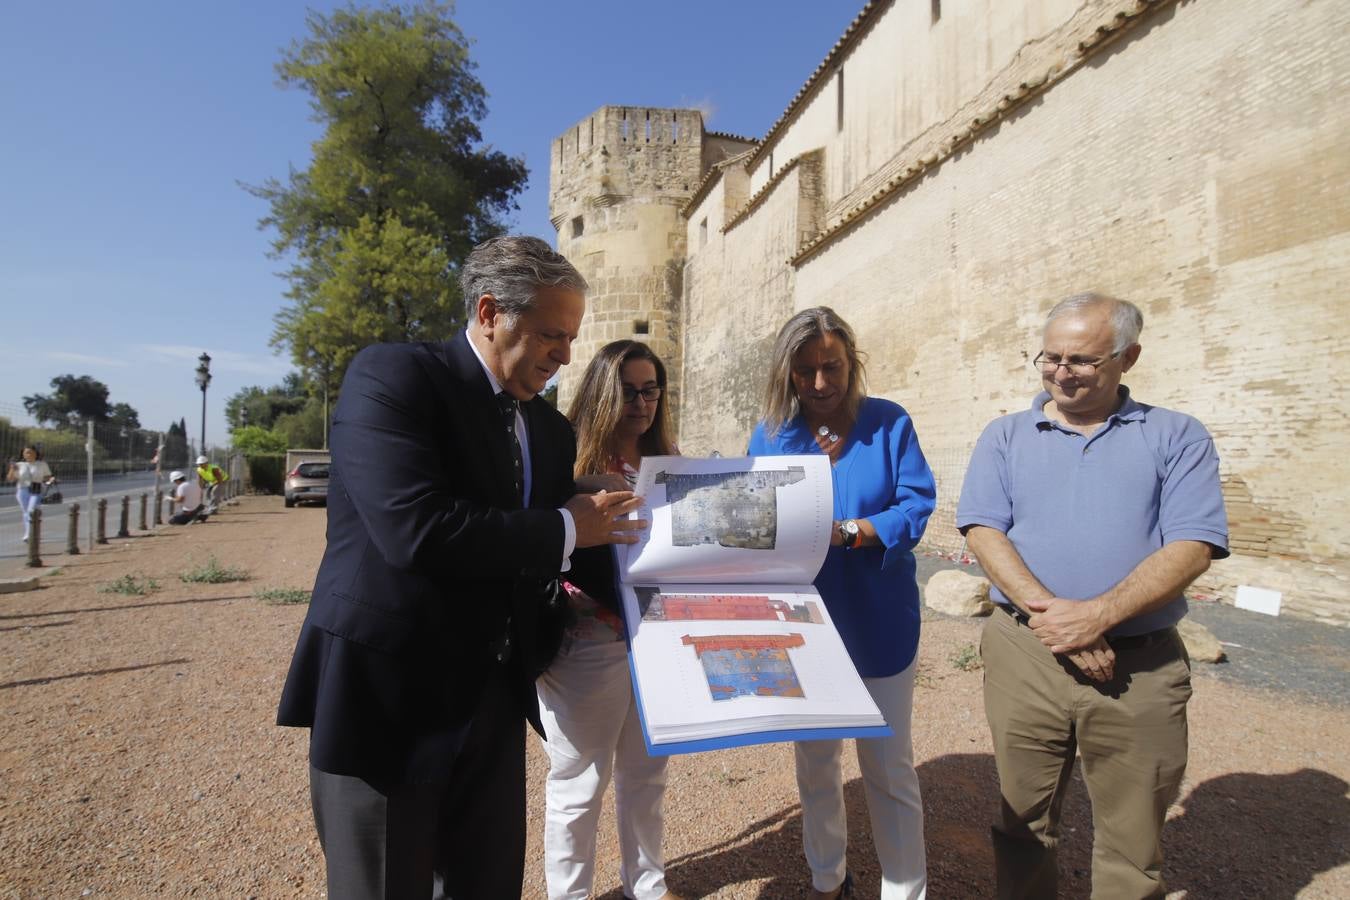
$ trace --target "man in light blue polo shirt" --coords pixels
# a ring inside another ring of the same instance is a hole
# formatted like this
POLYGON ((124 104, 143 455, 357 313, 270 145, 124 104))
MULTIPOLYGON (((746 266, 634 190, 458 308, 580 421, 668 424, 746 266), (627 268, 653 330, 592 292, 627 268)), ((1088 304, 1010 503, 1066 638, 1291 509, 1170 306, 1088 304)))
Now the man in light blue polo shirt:
POLYGON ((1187 415, 1137 402, 1119 382, 1139 359, 1142 313, 1128 302, 1090 292, 1070 297, 1052 308, 1044 325, 1043 348, 1033 362, 1045 385, 1028 410, 998 418, 983 431, 967 470, 956 521, 993 584, 992 597, 1000 607, 982 633, 986 712, 992 733, 1003 801, 1002 819, 993 829, 999 898, 1055 898, 1057 890, 1056 847, 1061 804, 1077 751, 1094 811, 1093 897, 1163 898, 1161 836, 1164 817, 1180 786, 1187 758, 1186 704, 1190 695, 1190 665, 1174 627, 1187 611, 1183 590, 1216 559, 1227 557, 1227 527, 1213 442, 1205 427, 1187 415))

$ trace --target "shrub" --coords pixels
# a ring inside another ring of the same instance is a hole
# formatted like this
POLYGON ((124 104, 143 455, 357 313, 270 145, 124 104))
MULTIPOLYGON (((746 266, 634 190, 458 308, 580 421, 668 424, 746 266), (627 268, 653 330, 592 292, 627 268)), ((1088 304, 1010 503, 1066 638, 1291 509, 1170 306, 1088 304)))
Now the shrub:
POLYGON ((983 664, 977 647, 972 644, 966 644, 961 647, 951 656, 950 661, 953 666, 963 671, 975 671, 981 669, 983 664))
POLYGON ((255 455, 246 457, 248 469, 248 482, 252 491, 256 493, 278 494, 282 493, 285 476, 285 455, 255 455))
POLYGON ((125 574, 114 580, 103 584, 97 589, 102 593, 114 593, 124 595, 144 596, 158 590, 159 585, 156 579, 129 574, 125 574))
POLYGON ((222 567, 213 554, 205 564, 180 575, 182 581, 190 583, 208 583, 212 584, 245 581, 250 577, 247 571, 237 567, 222 567))
POLYGON ((254 593, 255 598, 271 604, 284 605, 309 603, 310 597, 310 591, 292 588, 268 588, 259 590, 254 593))

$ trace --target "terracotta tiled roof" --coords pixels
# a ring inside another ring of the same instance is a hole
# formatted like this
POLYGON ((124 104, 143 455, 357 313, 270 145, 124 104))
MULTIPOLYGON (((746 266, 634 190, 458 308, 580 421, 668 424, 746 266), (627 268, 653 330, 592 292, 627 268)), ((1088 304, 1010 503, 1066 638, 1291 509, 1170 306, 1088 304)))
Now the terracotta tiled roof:
POLYGON ((758 144, 756 139, 726 132, 705 130, 706 136, 728 139, 749 144, 758 144))

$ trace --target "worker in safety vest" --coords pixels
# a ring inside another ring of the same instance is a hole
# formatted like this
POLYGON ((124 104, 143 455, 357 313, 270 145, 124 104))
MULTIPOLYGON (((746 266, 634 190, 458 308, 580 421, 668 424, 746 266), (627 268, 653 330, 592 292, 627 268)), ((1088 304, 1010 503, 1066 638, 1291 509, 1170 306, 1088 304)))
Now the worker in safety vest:
POLYGON ((229 475, 218 466, 212 464, 206 455, 199 455, 196 460, 196 472, 199 478, 201 486, 205 489, 207 511, 213 513, 217 511, 216 492, 218 487, 229 479, 229 475))

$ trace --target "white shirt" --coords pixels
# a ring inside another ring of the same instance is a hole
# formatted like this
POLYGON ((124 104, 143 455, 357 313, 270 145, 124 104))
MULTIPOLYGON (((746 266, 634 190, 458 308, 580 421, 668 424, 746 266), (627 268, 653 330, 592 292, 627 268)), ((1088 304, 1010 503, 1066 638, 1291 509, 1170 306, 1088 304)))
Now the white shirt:
POLYGON ((21 487, 27 488, 34 482, 43 482, 52 476, 50 469, 45 461, 39 460, 34 462, 20 461, 15 464, 16 483, 21 487))
POLYGON ((173 495, 181 502, 183 510, 190 512, 202 504, 202 495, 200 487, 196 484, 194 479, 187 479, 176 487, 173 495))
MULTIPOLYGON (((528 508, 532 485, 532 470, 527 427, 518 403, 515 415, 515 431, 521 450, 524 472, 523 479, 524 505, 528 508)), ((561 571, 570 571, 570 556, 575 548, 576 537, 574 520, 569 510, 559 507, 558 512, 562 515, 565 534, 561 571)), ((489 381, 494 397, 503 391, 500 383, 486 363, 474 342, 470 336, 468 343, 489 381)))

